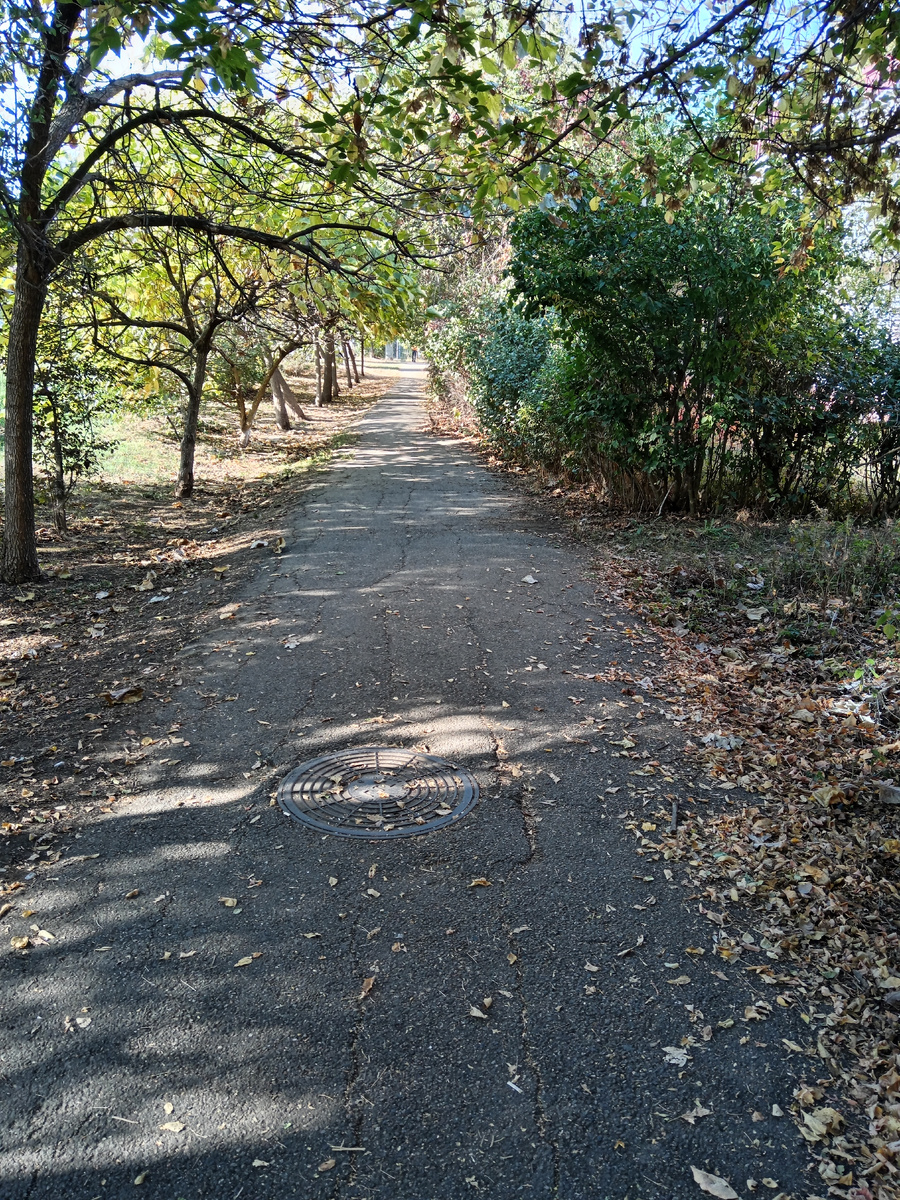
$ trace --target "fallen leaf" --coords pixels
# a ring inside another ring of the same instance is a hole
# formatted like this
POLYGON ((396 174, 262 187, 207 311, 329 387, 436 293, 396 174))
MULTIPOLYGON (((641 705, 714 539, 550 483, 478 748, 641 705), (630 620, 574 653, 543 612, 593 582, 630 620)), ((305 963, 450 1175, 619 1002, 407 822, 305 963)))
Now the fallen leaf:
POLYGON ((469 888, 478 887, 488 887, 492 886, 491 882, 485 878, 474 878, 468 886, 469 888))
POLYGON ((125 894, 124 899, 132 899, 137 898, 140 894, 140 889, 133 889, 133 890, 125 894))
POLYGON ((227 897, 219 897, 220 901, 224 906, 229 908, 233 908, 237 906, 238 902, 237 898, 227 897))
POLYGON ((252 1168, 262 1168, 267 1167, 271 1164, 269 1162, 259 1159, 254 1159, 252 1163, 252 1168))
POLYGON ((810 1112, 802 1112, 803 1125, 799 1128, 801 1133, 807 1141, 814 1143, 823 1140, 830 1135, 839 1131, 843 1122, 843 1118, 841 1114, 831 1107, 819 1107, 810 1112))
POLYGON ((374 985, 376 977, 374 975, 365 978, 363 984, 359 999, 363 999, 370 994, 374 985))
POLYGON ((688 1061, 688 1057, 687 1050, 681 1047, 667 1046, 663 1048, 664 1058, 667 1063, 679 1066, 685 1066, 688 1061))
POLYGON ((317 1170, 320 1172, 324 1172, 333 1169, 336 1165, 336 1159, 330 1158, 319 1164, 317 1170))
POLYGON ((253 960, 253 956, 245 956, 239 960, 233 965, 236 967, 244 967, 252 964, 253 960))
POLYGON ((331 876, 328 880, 329 885, 333 887, 337 885, 338 881, 337 877, 331 876))
POLYGON ((537 583, 537 579, 530 574, 522 578, 521 582, 530 585, 537 583))
POLYGON ((142 701, 144 697, 144 688, 138 685, 133 685, 113 690, 108 690, 100 693, 100 698, 105 699, 110 706, 118 704, 132 704, 142 701))
POLYGON ((366 894, 373 898, 380 898, 381 894, 380 892, 373 888, 366 889, 366 894))
POLYGON ((487 1019, 487 1014, 472 1004, 469 1009, 468 1015, 471 1017, 483 1019, 487 1019))
POLYGON ((178 1133, 182 1131, 185 1127, 184 1123, 176 1120, 173 1120, 162 1124, 159 1126, 160 1130, 178 1133))
POLYGON ((678 977, 667 981, 670 984, 678 986, 683 986, 691 983, 691 979, 686 975, 682 975, 678 977))
POLYGON ((681 1118, 691 1125, 695 1124, 696 1120, 711 1114, 711 1110, 702 1106, 699 1101, 695 1101, 693 1110, 681 1114, 681 1118))
POLYGON ((137 1175, 133 1181, 135 1186, 141 1186, 145 1182, 149 1175, 149 1171, 143 1171, 137 1175))
POLYGON ((600 971, 600 967, 589 962, 585 962, 585 969, 589 972, 596 973, 600 971))
POLYGON ((721 1177, 706 1172, 691 1165, 694 1180, 702 1190, 716 1197, 720 1200, 739 1200, 738 1195, 726 1180, 721 1177))
POLYGON ((366 940, 370 941, 380 933, 382 927, 376 927, 369 931, 368 931, 366 940))

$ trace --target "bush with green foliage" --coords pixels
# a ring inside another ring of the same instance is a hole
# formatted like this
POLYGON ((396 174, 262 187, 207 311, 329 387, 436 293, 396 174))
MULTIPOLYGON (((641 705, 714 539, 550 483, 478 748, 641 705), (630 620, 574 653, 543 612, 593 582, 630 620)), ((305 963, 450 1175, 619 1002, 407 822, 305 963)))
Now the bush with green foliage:
POLYGON ((47 472, 52 500, 54 524, 63 533, 67 528, 66 506, 69 495, 80 478, 98 473, 103 458, 115 445, 98 430, 97 421, 117 409, 119 397, 115 369, 88 356, 82 342, 68 331, 60 318, 57 325, 45 324, 40 341, 35 374, 34 409, 35 457, 47 472))
POLYGON ((792 255, 783 248, 798 213, 788 204, 777 219, 763 212, 738 180, 715 194, 697 190, 677 213, 613 190, 554 213, 535 208, 512 224, 511 289, 456 313, 453 342, 485 433, 507 453, 603 486, 611 501, 632 509, 710 510, 732 506, 803 513, 817 507, 839 510, 864 507, 877 514, 897 511, 900 497, 900 348, 840 284, 851 264, 839 229, 800 239, 792 255))

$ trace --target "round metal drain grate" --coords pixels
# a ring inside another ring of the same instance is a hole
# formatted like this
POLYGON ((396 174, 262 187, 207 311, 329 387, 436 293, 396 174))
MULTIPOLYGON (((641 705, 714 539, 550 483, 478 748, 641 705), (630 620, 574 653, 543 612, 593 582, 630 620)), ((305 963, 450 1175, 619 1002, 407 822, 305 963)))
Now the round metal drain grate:
POLYGON ((476 803, 480 789, 472 776, 439 757, 396 748, 360 747, 318 757, 297 767, 284 778, 278 790, 278 803, 286 813, 314 829, 339 836, 380 839, 420 835, 459 821, 476 803))

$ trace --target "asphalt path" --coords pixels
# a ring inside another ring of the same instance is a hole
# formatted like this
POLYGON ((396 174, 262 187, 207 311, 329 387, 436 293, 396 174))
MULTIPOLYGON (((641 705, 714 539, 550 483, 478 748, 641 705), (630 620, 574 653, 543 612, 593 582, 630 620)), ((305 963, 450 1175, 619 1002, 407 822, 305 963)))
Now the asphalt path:
POLYGON ((28 893, 37 920, 56 940, 3 958, 0 1168, 1 1200, 102 1200, 138 1195, 161 1200, 438 1200, 486 1196, 678 1200, 702 1195, 690 1167, 726 1177, 740 1196, 814 1196, 817 1182, 787 1111, 803 1060, 783 1047, 804 1027, 739 960, 714 955, 716 931, 678 868, 636 852, 643 823, 659 828, 675 794, 683 807, 694 793, 682 765, 683 731, 612 684, 588 678, 615 663, 651 681, 660 663, 653 639, 598 591, 576 547, 463 445, 429 435, 420 402, 424 368, 408 365, 397 387, 357 424, 360 441, 314 479, 280 558, 263 549, 254 582, 223 600, 240 605, 212 638, 183 652, 183 685, 171 704, 135 706, 135 734, 154 738, 135 798, 87 827, 28 893), (418 837, 377 842, 324 836, 287 817, 272 800, 279 779, 300 762, 343 747, 375 745, 425 748, 471 771, 481 785, 479 804, 456 824, 418 837), (762 1020, 743 1019, 753 1000, 768 1001, 762 1020))

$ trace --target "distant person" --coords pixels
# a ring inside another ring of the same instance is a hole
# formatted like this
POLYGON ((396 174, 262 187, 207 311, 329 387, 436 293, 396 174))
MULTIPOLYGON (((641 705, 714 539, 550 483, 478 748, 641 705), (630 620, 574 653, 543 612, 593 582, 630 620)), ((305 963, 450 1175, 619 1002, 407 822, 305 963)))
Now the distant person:
POLYGON ((413 347, 411 353, 412 357, 412 361, 414 364, 417 360, 418 351, 417 347, 413 347))

